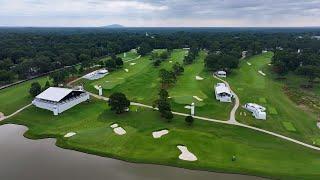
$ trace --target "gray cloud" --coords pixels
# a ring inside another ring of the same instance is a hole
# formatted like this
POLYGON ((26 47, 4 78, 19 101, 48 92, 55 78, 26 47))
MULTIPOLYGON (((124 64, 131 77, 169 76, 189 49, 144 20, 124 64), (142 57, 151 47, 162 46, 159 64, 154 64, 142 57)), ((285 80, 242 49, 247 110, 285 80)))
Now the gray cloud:
POLYGON ((53 1, 47 0, 0 0, 0 25, 10 25, 15 26, 19 25, 26 26, 97 26, 114 23, 118 23, 130 26, 320 26, 320 0, 307 0, 303 1, 281 0, 151 0, 79 0, 75 1, 71 0, 57 0, 53 1))

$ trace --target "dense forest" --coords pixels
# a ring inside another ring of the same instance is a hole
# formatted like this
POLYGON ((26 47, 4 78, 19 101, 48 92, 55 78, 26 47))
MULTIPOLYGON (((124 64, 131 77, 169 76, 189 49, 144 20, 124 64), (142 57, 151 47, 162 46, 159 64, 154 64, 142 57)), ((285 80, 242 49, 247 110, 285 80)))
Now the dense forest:
POLYGON ((32 77, 58 69, 78 64, 83 68, 89 67, 97 63, 100 58, 107 56, 111 56, 134 49, 138 49, 138 53, 142 55, 146 55, 154 49, 164 48, 170 50, 177 48, 190 48, 190 52, 188 56, 185 60, 186 64, 191 63, 200 49, 206 49, 209 53, 204 63, 209 70, 214 70, 223 68, 228 69, 236 68, 243 51, 247 51, 247 56, 251 56, 260 53, 264 50, 270 50, 276 52, 273 59, 274 69, 279 75, 284 75, 291 71, 304 76, 308 76, 312 80, 319 76, 320 60, 320 40, 313 38, 319 31, 315 29, 304 31, 300 29, 296 30, 282 30, 277 31, 248 29, 250 30, 196 29, 125 29, 113 30, 88 28, 80 29, 54 29, 19 28, 7 29, 0 29, 0 85, 8 84, 15 81, 32 77))

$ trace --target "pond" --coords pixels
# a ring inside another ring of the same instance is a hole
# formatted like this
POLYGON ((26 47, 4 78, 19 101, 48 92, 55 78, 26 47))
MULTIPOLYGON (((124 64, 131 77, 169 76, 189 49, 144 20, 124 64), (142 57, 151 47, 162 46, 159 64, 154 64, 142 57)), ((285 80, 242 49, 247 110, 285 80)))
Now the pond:
POLYGON ((92 155, 70 150, 62 149, 54 145, 56 139, 32 140, 24 138, 23 134, 28 128, 16 125, 8 124, 0 127, 0 179, 7 180, 29 179, 36 180, 50 180, 67 179, 86 180, 90 179, 99 180, 101 179, 124 180, 128 179, 133 180, 168 180, 172 179, 179 180, 210 180, 214 179, 229 180, 235 179, 240 180, 259 180, 263 178, 242 175, 218 173, 201 171, 197 171, 158 165, 140 164, 130 163, 118 160, 92 155))

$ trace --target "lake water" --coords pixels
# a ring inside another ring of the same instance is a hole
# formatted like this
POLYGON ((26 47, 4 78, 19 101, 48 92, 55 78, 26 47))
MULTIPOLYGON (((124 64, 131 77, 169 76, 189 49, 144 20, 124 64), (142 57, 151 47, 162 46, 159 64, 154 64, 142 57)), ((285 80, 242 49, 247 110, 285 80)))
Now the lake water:
POLYGON ((118 160, 86 154, 80 152, 62 149, 54 145, 55 139, 34 140, 30 140, 23 137, 23 133, 26 131, 27 127, 8 124, 0 127, 0 180, 60 180, 64 179, 71 180, 128 180, 168 180, 172 179, 179 180, 213 180, 231 180, 235 179, 240 180, 261 180, 262 178, 241 175, 217 173, 201 171, 196 171, 179 168, 156 165, 140 164, 130 163, 118 160))

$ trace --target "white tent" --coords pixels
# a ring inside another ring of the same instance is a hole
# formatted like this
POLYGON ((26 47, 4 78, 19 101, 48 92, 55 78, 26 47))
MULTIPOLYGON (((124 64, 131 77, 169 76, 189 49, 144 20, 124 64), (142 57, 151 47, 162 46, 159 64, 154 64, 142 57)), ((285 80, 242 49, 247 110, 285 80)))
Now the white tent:
POLYGON ((266 112, 266 108, 257 104, 253 103, 248 103, 244 105, 244 108, 251 112, 252 112, 252 114, 256 119, 265 120, 266 120, 266 115, 267 117, 265 110, 266 112))
POLYGON ((232 102, 232 98, 233 96, 231 90, 225 85, 227 84, 221 83, 217 83, 215 87, 215 91, 216 99, 220 101, 221 102, 232 102))
POLYGON ((32 102, 32 104, 39 108, 46 109, 51 111, 56 115, 57 115, 67 110, 80 103, 88 100, 90 95, 86 92, 82 90, 76 90, 64 88, 51 87, 46 90, 37 96, 35 98, 32 102))

